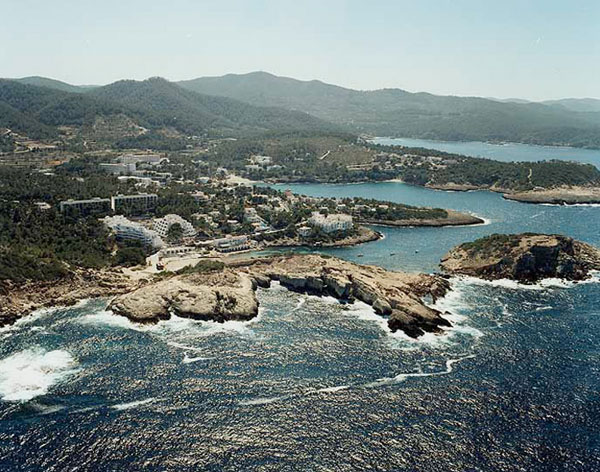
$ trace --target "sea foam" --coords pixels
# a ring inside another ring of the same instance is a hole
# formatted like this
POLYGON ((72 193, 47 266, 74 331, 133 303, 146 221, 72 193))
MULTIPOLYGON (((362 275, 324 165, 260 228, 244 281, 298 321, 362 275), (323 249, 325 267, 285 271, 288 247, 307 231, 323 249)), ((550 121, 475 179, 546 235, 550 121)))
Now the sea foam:
POLYGON ((47 393, 51 387, 77 372, 76 362, 68 351, 60 350, 46 351, 38 347, 37 349, 29 349, 15 353, 8 357, 0 360, 0 397, 6 401, 26 401, 47 393))

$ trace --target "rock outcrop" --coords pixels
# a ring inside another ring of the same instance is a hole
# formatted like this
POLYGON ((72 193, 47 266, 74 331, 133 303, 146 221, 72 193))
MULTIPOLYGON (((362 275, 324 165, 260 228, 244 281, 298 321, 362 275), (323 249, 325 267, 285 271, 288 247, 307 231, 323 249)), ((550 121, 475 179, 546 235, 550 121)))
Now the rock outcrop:
POLYGON ((137 283, 118 271, 105 270, 77 269, 64 278, 56 281, 46 282, 29 282, 21 284, 17 284, 7 280, 0 281, 0 327, 11 324, 34 311, 41 308, 55 306, 70 306, 83 299, 119 294, 130 291, 136 287, 137 283))
POLYGON ((255 294, 256 282, 246 275, 239 275, 229 270, 209 273, 182 275, 176 276, 143 286, 134 291, 117 297, 108 306, 114 313, 125 316, 136 322, 153 322, 163 319, 167 319, 174 315, 181 317, 222 322, 232 320, 250 320, 258 314, 258 302, 255 294))
POLYGON ((535 282, 541 279, 554 277, 572 280, 582 280, 588 278, 591 270, 600 270, 600 250, 590 245, 566 236, 525 233, 516 235, 495 234, 475 241, 457 246, 444 256, 440 265, 446 273, 470 275, 492 280, 506 278, 524 282, 535 282))
POLYGON ((402 330, 411 337, 417 337, 427 332, 441 332, 442 328, 450 325, 440 312, 427 306, 421 299, 429 295, 434 298, 443 296, 449 288, 448 281, 438 276, 387 271, 378 267, 360 265, 330 257, 315 255, 292 255, 231 261, 222 271, 198 274, 177 275, 170 278, 150 283, 131 292, 117 297, 108 306, 114 313, 125 316, 137 322, 154 322, 174 315, 203 320, 225 321, 230 320, 249 320, 258 314, 258 303, 255 292, 257 287, 268 288, 273 280, 293 291, 329 296, 348 301, 360 300, 372 306, 377 313, 388 318, 388 325, 392 331, 402 330))
POLYGON ((450 322, 442 317, 442 313, 426 305, 421 299, 430 295, 434 300, 445 295, 449 288, 448 281, 438 276, 422 274, 411 274, 386 270, 375 266, 360 265, 331 257, 315 255, 290 255, 245 263, 238 268, 257 280, 267 278, 274 280, 291 290, 320 295, 329 295, 342 300, 360 300, 372 306, 377 313, 388 318, 388 326, 393 331, 401 330, 410 337, 417 337, 427 332, 442 333, 442 328, 450 326, 450 322))
POLYGON ((539 189, 521 192, 517 192, 507 193, 503 195, 505 199, 513 200, 525 203, 544 204, 563 204, 567 205, 572 204, 600 204, 600 188, 596 187, 563 186, 549 189, 539 189))

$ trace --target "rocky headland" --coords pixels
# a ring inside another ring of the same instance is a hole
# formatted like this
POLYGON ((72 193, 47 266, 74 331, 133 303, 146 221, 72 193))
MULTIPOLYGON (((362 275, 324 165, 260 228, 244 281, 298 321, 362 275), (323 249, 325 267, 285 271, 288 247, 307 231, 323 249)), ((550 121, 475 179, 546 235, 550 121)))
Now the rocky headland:
POLYGON ((563 235, 553 235, 526 233, 509 235, 496 234, 456 246, 443 257, 440 266, 446 273, 469 275, 491 280, 507 278, 527 283, 532 283, 545 278, 560 278, 576 281, 588 278, 591 270, 600 270, 600 250, 588 244, 563 235))
POLYGON ((76 269, 63 279, 45 282, 31 282, 18 284, 8 280, 0 280, 0 327, 10 324, 38 309, 55 306, 68 306, 73 305, 82 299, 119 294, 129 292, 137 286, 136 282, 118 271, 106 270, 76 269))
POLYGON ((448 215, 444 218, 430 218, 408 219, 387 220, 371 219, 360 219, 359 221, 363 224, 368 224, 395 227, 422 227, 461 226, 483 224, 485 220, 473 215, 452 210, 445 210, 448 215))
POLYGON ((444 296, 450 287, 448 281, 439 276, 388 271, 379 267, 360 265, 330 257, 317 255, 286 255, 252 260, 235 261, 220 270, 209 273, 176 275, 170 278, 151 283, 115 298, 109 306, 115 313, 139 322, 154 322, 174 315, 196 319, 220 321, 253 319, 258 313, 257 287, 268 288, 274 280, 293 291, 318 295, 330 295, 340 300, 351 302, 357 300, 367 303, 381 316, 387 317, 391 331, 401 331, 415 338, 427 332, 438 333, 451 324, 440 312, 426 305, 422 299, 427 296, 435 298, 444 296))
POLYGON ((540 204, 544 203, 551 204, 600 204, 600 188, 596 187, 588 187, 566 186, 557 188, 533 190, 521 192, 505 193, 503 198, 526 203, 533 203, 540 204))
POLYGON ((364 226, 358 226, 356 233, 344 237, 340 239, 316 241, 308 241, 299 237, 289 238, 291 237, 283 237, 270 241, 264 241, 263 243, 265 247, 277 247, 281 248, 290 247, 344 247, 353 246, 365 243, 380 240, 383 236, 381 233, 364 226))

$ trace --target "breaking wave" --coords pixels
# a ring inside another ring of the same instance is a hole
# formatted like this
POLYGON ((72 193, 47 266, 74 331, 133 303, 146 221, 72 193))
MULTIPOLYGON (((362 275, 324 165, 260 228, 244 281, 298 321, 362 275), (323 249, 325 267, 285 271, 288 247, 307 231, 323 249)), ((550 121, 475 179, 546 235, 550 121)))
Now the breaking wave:
POLYGON ((69 352, 62 350, 47 351, 38 348, 20 351, 0 361, 0 397, 6 401, 27 401, 38 396, 46 394, 50 388, 80 370, 75 368, 76 362, 69 352))

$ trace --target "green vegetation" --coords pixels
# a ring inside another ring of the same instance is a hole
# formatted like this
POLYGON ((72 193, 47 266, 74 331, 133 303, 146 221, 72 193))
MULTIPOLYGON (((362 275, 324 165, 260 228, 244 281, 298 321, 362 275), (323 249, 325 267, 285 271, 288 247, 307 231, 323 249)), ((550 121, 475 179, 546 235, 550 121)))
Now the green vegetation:
POLYGON ((118 249, 114 259, 114 264, 119 266, 128 267, 136 266, 140 265, 144 265, 146 261, 146 255, 144 250, 142 247, 134 246, 125 246, 118 249))
MULTIPOLYGON (((126 116, 134 122, 150 130, 170 130, 188 135, 204 135, 209 131, 216 135, 248 135, 273 130, 283 130, 288 131, 305 130, 315 131, 321 129, 334 130, 338 127, 301 112, 255 106, 228 98, 201 95, 159 78, 153 78, 140 82, 126 80, 85 91, 79 90, 75 93, 67 88, 31 85, 11 80, 0 79, 0 127, 6 127, 35 138, 48 138, 58 136, 58 126, 70 125, 80 127, 87 132, 93 132, 93 127, 98 117, 105 119, 118 116, 126 116)), ((163 149, 180 149, 181 140, 171 137, 153 134, 146 138, 135 138, 133 142, 127 139, 121 140, 119 146, 123 147, 130 144, 153 145, 163 149)), ((117 136, 106 136, 107 141, 118 141, 117 136)), ((28 83, 42 84, 38 79, 28 83)))
MULTIPOLYGON (((502 250, 518 246, 520 242, 520 235, 510 234, 501 234, 495 233, 485 237, 483 237, 471 242, 464 243, 458 247, 472 254, 478 253, 482 256, 485 257, 502 250)), ((531 233, 526 233, 527 235, 531 233)))
POLYGON ((205 273, 216 272, 220 272, 224 270, 225 266, 223 262, 216 260, 205 259, 207 260, 201 260, 195 265, 191 266, 187 266, 175 272, 179 275, 186 274, 205 273))
POLYGON ((184 233, 184 231, 182 227, 179 223, 173 223, 169 228, 167 234, 167 241, 171 243, 173 243, 180 242, 183 237, 184 233))
POLYGON ((26 204, 1 202, 0 207, 0 278, 21 282, 27 279, 38 280, 52 280, 66 275, 69 271, 68 265, 87 268, 98 268, 109 266, 112 262, 111 250, 112 242, 103 224, 94 218, 76 219, 67 218, 53 210, 40 211, 32 205, 26 204))

